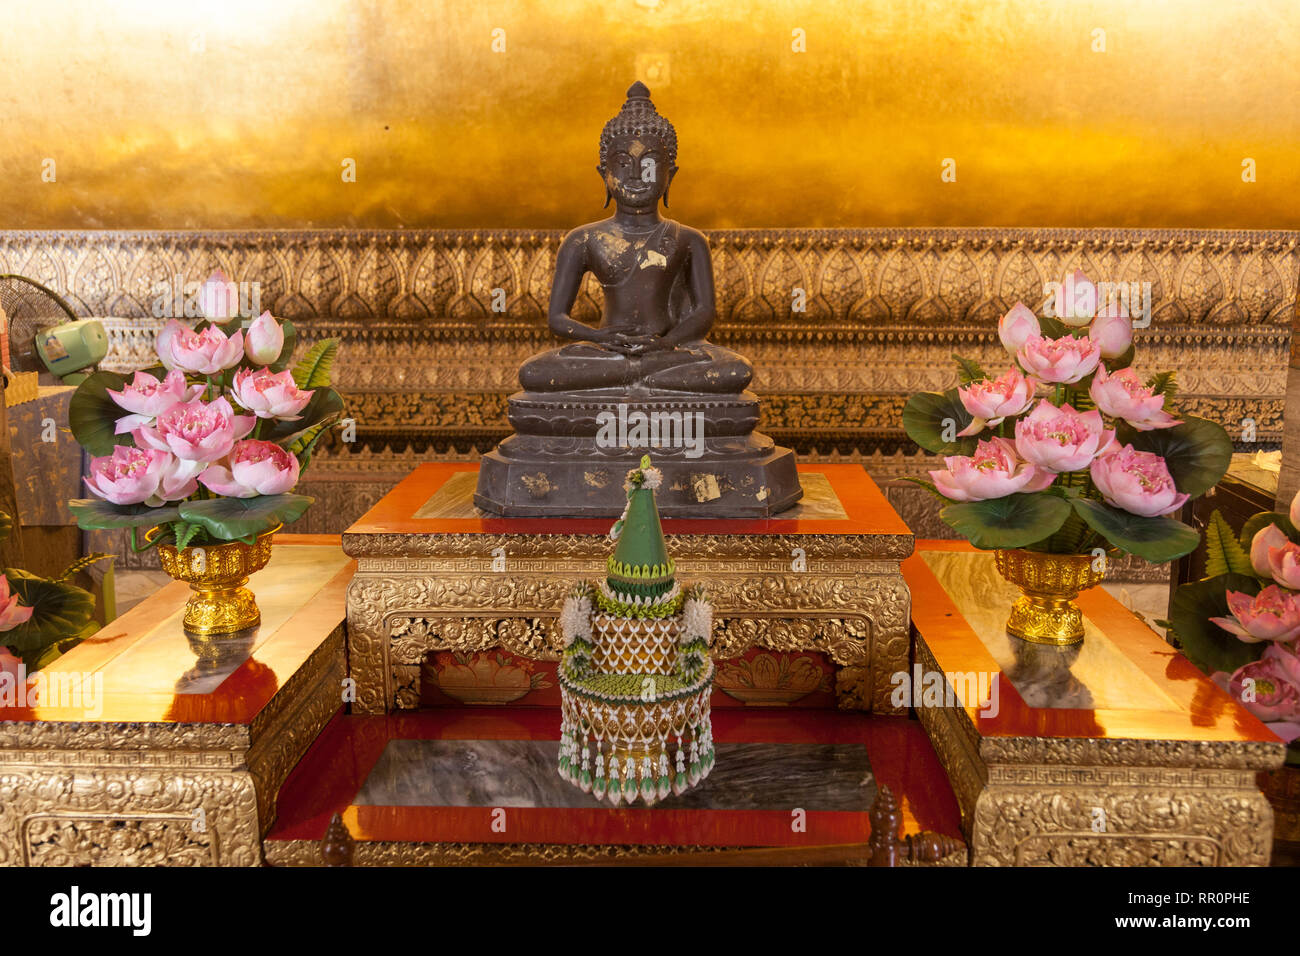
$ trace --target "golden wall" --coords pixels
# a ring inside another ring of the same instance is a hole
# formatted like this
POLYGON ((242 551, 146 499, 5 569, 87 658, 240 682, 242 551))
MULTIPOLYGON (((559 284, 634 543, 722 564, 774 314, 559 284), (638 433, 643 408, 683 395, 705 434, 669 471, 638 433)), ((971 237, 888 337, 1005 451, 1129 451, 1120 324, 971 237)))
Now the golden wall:
POLYGON ((562 227, 599 217, 603 191, 595 171, 598 133, 634 78, 642 78, 679 132, 681 170, 671 195, 674 216, 704 228, 779 226, 1177 226, 1294 228, 1300 212, 1300 5, 1292 0, 815 0, 114 0, 0 0, 6 23, 0 42, 0 228, 562 227), (943 161, 955 160, 955 182, 942 182, 943 161), (1254 160, 1255 182, 1242 181, 1246 158, 1254 160), (355 163, 355 182, 344 181, 347 160, 355 163))

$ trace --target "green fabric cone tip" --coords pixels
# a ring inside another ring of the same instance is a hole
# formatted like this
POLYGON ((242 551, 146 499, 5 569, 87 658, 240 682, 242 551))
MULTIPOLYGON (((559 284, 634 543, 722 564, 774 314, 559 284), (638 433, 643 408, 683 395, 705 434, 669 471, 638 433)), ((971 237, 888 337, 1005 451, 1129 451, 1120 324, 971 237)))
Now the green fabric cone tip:
POLYGON ((667 592, 673 585, 674 564, 669 557, 652 488, 644 487, 645 470, 651 467, 649 456, 642 456, 640 467, 630 472, 627 478, 632 486, 628 494, 628 505, 624 516, 620 521, 621 527, 614 552, 607 562, 607 579, 610 587, 618 593, 651 597, 667 592))

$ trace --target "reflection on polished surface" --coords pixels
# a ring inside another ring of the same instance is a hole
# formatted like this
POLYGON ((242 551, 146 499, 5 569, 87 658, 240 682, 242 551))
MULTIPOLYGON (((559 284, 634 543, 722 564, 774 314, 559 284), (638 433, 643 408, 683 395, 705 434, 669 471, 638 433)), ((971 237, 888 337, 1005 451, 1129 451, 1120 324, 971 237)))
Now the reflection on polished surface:
POLYGON ((189 592, 187 584, 175 582, 119 618, 41 672, 47 682, 64 681, 70 686, 100 687, 95 708, 48 705, 0 710, 0 717, 13 720, 196 721, 244 722, 251 719, 343 617, 344 593, 352 564, 336 543, 338 538, 285 535, 275 546, 269 566, 249 579, 263 612, 261 625, 224 638, 200 639, 186 634, 180 623, 189 592))
POLYGON ((980 735, 988 737, 1069 737, 1084 738, 1276 743, 1273 734, 1102 588, 1090 589, 1077 599, 1087 628, 1083 645, 1062 649, 1033 646, 1007 635, 1004 628, 1008 605, 1020 592, 996 573, 992 552, 979 552, 963 541, 918 541, 915 553, 903 562, 903 572, 912 593, 912 615, 919 662, 931 654, 938 669, 946 673, 999 673, 1000 699, 997 714, 987 714, 972 706, 963 708, 980 735))
POLYGON ((295 842, 320 840, 333 813, 338 812, 359 841, 710 845, 714 846, 819 845, 865 840, 868 830, 866 812, 879 782, 889 786, 900 799, 905 834, 928 830, 959 836, 956 802, 933 750, 916 720, 812 709, 714 711, 714 728, 720 760, 702 789, 644 808, 610 807, 563 783, 553 770, 560 723, 556 709, 520 707, 428 709, 383 717, 337 715, 297 766, 280 792, 277 820, 265 843, 268 861, 292 857, 295 842), (508 833, 493 833, 490 815, 495 807, 508 807, 508 833), (793 832, 789 808, 797 803, 807 811, 807 830, 793 832), (723 757, 734 771, 727 783, 723 757))
MULTIPOLYGON (((354 801, 358 805, 595 808, 611 806, 565 781, 554 772, 559 752, 559 741, 473 740, 390 740, 354 801)), ((787 810, 794 805, 808 810, 866 812, 875 798, 875 786, 867 751, 862 745, 809 743, 718 743, 717 765, 699 788, 658 801, 655 808, 787 810)))
POLYGON ((1122 707, 1177 711, 1176 703, 1114 645, 1104 632, 1085 614, 1085 636, 1082 644, 1062 648, 1028 643, 1007 633, 1005 626, 1008 610, 1021 592, 997 573, 992 552, 968 553, 924 551, 923 558, 977 636, 1029 706, 1059 708, 1105 708, 1122 707))

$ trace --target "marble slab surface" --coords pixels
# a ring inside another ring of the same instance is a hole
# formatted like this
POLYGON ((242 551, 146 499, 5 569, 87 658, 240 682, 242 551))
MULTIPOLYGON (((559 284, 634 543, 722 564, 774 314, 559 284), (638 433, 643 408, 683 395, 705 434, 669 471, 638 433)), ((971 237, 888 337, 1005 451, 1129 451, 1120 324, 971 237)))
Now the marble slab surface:
POLYGON ((1012 604, 1020 595, 1019 589, 1000 576, 996 569, 992 552, 921 551, 921 555, 962 615, 1028 706, 1039 708, 1084 709, 1120 708, 1179 712, 1181 708, 1152 679, 1117 648, 1085 614, 1085 636, 1082 644, 1062 648, 1026 642, 1009 634, 1004 627, 1012 604))
MULTIPOLYGON (((611 807, 562 779, 557 772, 559 741, 400 739, 389 741, 353 803, 360 805, 391 806, 441 806, 578 808, 611 807)), ((866 811, 875 799, 876 787, 865 747, 859 744, 718 743, 714 770, 698 788, 654 804, 663 808, 718 810, 751 810, 866 811)))
MULTIPOLYGON (((476 507, 472 501, 477 482, 478 472, 465 471, 454 474, 411 516, 416 519, 450 519, 491 517, 488 513, 476 507)), ((847 513, 826 476, 821 473, 800 472, 799 479, 805 494, 795 506, 780 513, 780 519, 812 519, 839 520, 847 518, 847 513)))

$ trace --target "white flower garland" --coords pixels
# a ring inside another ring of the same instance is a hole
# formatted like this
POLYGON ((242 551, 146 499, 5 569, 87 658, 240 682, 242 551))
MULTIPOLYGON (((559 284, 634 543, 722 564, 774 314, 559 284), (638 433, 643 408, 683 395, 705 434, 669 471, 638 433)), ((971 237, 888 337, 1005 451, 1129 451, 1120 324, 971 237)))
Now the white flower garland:
POLYGON ((707 644, 711 644, 713 611, 711 603, 703 599, 693 597, 686 599, 683 610, 683 640, 701 639, 707 644))
POLYGON ((576 638, 580 637, 590 642, 592 636, 591 623, 592 602, 588 595, 569 595, 563 604, 559 620, 561 628, 562 643, 564 648, 570 647, 576 638))

